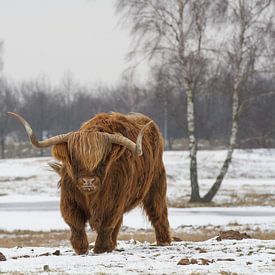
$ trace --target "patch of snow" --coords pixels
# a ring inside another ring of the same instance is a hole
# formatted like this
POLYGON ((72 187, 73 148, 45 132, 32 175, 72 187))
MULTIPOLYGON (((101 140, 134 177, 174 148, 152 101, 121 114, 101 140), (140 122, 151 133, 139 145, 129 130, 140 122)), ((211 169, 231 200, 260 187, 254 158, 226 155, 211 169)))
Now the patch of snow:
MULTIPOLYGON (((255 207, 211 208, 204 207, 200 208, 169 208, 169 220, 171 228, 175 229, 181 226, 203 226, 218 225, 222 226, 235 223, 240 224, 256 224, 261 228, 269 228, 269 230, 275 231, 275 208, 271 207, 255 207)), ((69 229, 68 225, 65 224, 59 210, 54 207, 45 211, 37 211, 33 209, 12 211, 7 208, 2 207, 2 211, 0 203, 0 229, 12 231, 13 230, 22 230, 45 231, 69 229)), ((152 227, 146 216, 145 216, 140 208, 137 208, 124 215, 123 224, 125 226, 136 229, 148 229, 152 227)))
POLYGON ((16 230, 22 230, 45 231, 50 231, 54 229, 69 229, 68 225, 64 222, 62 217, 59 211, 30 211, 32 212, 26 211, 0 211, 0 229, 9 231, 16 230))
POLYGON ((14 195, 1 196, 0 199, 0 212, 1 210, 1 204, 6 203, 26 203, 43 202, 59 202, 59 197, 53 197, 49 195, 46 194, 42 195, 36 195, 38 194, 33 195, 29 195, 16 194, 14 195))
MULTIPOLYGON (((275 149, 251 149, 249 150, 235 150, 233 158, 232 164, 217 196, 215 197, 214 202, 219 203, 231 203, 248 193, 261 194, 266 194, 271 190, 275 182, 275 149)), ((0 160, 0 202, 3 201, 5 196, 24 195, 30 196, 59 197, 59 192, 57 185, 59 178, 57 174, 51 170, 47 164, 53 160, 50 156, 41 158, 15 159, 0 160)), ((166 151, 164 154, 164 160, 167 172, 168 184, 167 194, 169 203, 182 202, 187 202, 190 197, 189 164, 188 151, 166 151)), ((199 178, 201 194, 207 192, 214 181, 218 173, 226 154, 225 150, 218 151, 198 151, 199 178)), ((269 202, 275 200, 269 192, 270 198, 269 202)), ((22 197, 17 199, 22 201, 22 197)))
POLYGON ((57 185, 59 178, 57 174, 51 170, 51 169, 48 165, 48 163, 54 160, 50 157, 43 157, 41 158, 11 159, 0 160, 0 196, 0 203, 4 195, 33 195, 52 196, 59 197, 59 191, 57 185))
POLYGON ((98 274, 102 273, 107 274, 190 274, 193 272, 197 274, 233 274, 234 272, 238 274, 275 274, 274 253, 275 241, 265 241, 252 239, 248 239, 240 241, 232 240, 226 240, 219 242, 213 239, 203 242, 186 242, 174 243, 170 246, 164 247, 159 247, 146 242, 142 243, 134 241, 119 241, 118 244, 119 251, 114 251, 110 253, 98 254, 91 252, 87 255, 83 256, 76 256, 71 248, 65 247, 46 248, 44 247, 29 247, 1 248, 1 252, 6 256, 7 261, 1 262, 0 268, 0 272, 8 273, 17 272, 26 274, 33 273, 43 273, 46 267, 46 271, 52 274, 98 274), (196 264, 182 265, 177 264, 183 258, 198 260, 196 264), (60 250, 60 256, 52 255, 56 250, 60 250), (208 261, 208 265, 201 264, 208 261))

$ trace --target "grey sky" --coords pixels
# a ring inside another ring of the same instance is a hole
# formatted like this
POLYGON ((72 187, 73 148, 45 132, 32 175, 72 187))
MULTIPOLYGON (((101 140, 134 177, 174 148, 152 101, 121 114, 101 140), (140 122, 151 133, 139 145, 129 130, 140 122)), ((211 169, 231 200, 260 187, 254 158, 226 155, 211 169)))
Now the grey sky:
POLYGON ((57 83, 68 73, 72 74, 75 79, 83 83, 90 83, 101 82, 111 84, 118 80, 122 71, 126 68, 125 55, 129 48, 130 39, 126 31, 118 27, 118 19, 114 11, 113 0, 0 0, 0 39, 4 40, 4 49, 3 53, 4 65, 4 74, 9 78, 16 80, 30 79, 46 75, 53 83, 57 83))

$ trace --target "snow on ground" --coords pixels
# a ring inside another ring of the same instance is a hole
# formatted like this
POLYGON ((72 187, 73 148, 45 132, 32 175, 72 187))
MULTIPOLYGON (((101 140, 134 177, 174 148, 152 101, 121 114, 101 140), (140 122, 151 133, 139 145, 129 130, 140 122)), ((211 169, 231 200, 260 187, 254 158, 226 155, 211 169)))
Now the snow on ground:
MULTIPOLYGON (((7 261, 0 261, 0 274, 102 274, 238 274, 275 274, 275 240, 261 240, 249 239, 240 241, 232 240, 224 240, 220 242, 213 239, 203 242, 175 242, 169 247, 158 247, 149 243, 140 243, 136 241, 119 241, 118 250, 100 255, 96 255, 92 252, 84 256, 76 256, 70 247, 26 247, 0 248, 0 252, 6 257, 7 261), (192 258, 193 264, 185 265, 178 265, 179 261, 184 258, 189 264, 192 258), (53 254, 58 254, 57 250, 61 251, 59 256, 53 254)), ((235 150, 233 162, 228 174, 215 200, 215 205, 229 203, 238 205, 241 201, 244 205, 266 205, 262 207, 233 207, 169 208, 169 219, 174 232, 194 232, 201 228, 215 231, 224 229, 254 230, 275 232, 275 207, 267 207, 275 204, 275 149, 259 149, 255 150, 235 150)), ((48 168, 47 164, 53 158, 41 158, 0 160, 0 229, 12 230, 17 229, 24 229, 48 231, 52 229, 69 229, 63 221, 58 210, 59 192, 57 188, 58 176, 48 168)), ((176 151, 178 152, 165 152, 164 157, 168 179, 168 199, 171 205, 178 205, 189 200, 190 193, 188 152, 176 151)), ((198 155, 199 163, 199 176, 202 193, 206 192, 213 183, 227 151, 200 151, 198 155)), ((138 208, 125 215, 124 225, 133 229, 151 227, 138 208)))
POLYGON ((275 257, 274 253, 275 241, 262 241, 251 239, 247 239, 239 241, 233 240, 223 240, 219 242, 213 239, 203 242, 174 242, 171 246, 163 247, 159 247, 146 242, 142 243, 134 241, 119 241, 117 250, 110 253, 98 254, 91 252, 87 255, 83 256, 76 256, 71 248, 65 247, 46 248, 40 247, 16 247, 11 249, 1 248, 1 252, 6 256, 7 260, 0 263, 0 272, 8 273, 31 274, 47 273, 54 274, 263 274, 275 274, 275 257), (194 264, 184 265, 179 265, 180 259, 186 259, 194 264))
MULTIPOLYGON (((275 182, 275 149, 252 149, 248 150, 235 150, 232 164, 218 194, 213 201, 217 204, 221 204, 225 203, 238 204, 240 200, 245 204, 255 200, 255 204, 268 205, 273 204, 275 207, 275 192, 272 192, 275 182)), ((51 170, 47 164, 53 159, 47 156, 43 158, 14 159, 0 160, 0 195, 14 196, 15 195, 27 195, 45 197, 59 197, 59 192, 57 188, 57 183, 59 179, 58 175, 51 170)), ((175 206, 185 206, 190 196, 189 165, 188 151, 168 151, 164 153, 164 160, 167 172, 168 182, 168 188, 167 192, 170 205, 175 206)), ((199 151, 198 155, 199 177, 202 195, 209 189, 218 173, 226 154, 224 149, 219 151, 199 151)), ((5 196, 0 197, 0 202, 5 196)))
MULTIPOLYGON (((233 160, 226 177, 217 195, 214 199, 214 203, 221 204, 228 203, 237 204, 241 201, 245 204, 246 200, 250 204, 254 199, 256 204, 266 205, 275 204, 275 192, 273 192, 275 184, 275 149, 249 149, 247 150, 235 150, 233 156, 233 160)), ((164 155, 164 160, 167 172, 168 180, 168 199, 170 203, 174 205, 178 203, 180 205, 189 200, 191 191, 189 177, 189 159, 187 151, 167 151, 164 155)), ((212 151, 198 151, 198 174, 201 192, 201 195, 205 194, 213 184, 226 155, 226 150, 212 151)))
MULTIPOLYGON (((57 183, 59 179, 57 174, 52 171, 48 164, 53 159, 49 157, 44 157, 42 158, 11 159, 0 160, 0 194, 5 195, 29 195, 38 195, 42 197, 45 196, 53 196, 57 197, 58 195, 57 183)), ((2 197, 0 195, 0 201, 2 201, 2 197)))
MULTIPOLYGON (((182 228, 188 228, 203 226, 225 226, 231 224, 246 225, 251 227, 252 225, 265 231, 275 231, 275 207, 238 207, 222 208, 224 207, 214 208, 203 207, 201 208, 169 208, 169 220, 171 228, 175 230, 182 228)), ((52 206, 47 209, 43 207, 38 210, 26 207, 22 209, 20 205, 11 209, 0 203, 0 230, 28 230, 39 231, 62 230, 69 229, 68 225, 62 219, 60 212, 57 208, 52 206)), ((146 217, 142 212, 140 208, 137 208, 124 215, 123 225, 129 228, 140 229, 150 229, 151 225, 146 217)))
MULTIPOLYGON (((14 159, 0 160, 0 229, 26 229, 39 230, 62 229, 67 228, 62 219, 58 210, 59 192, 57 185, 59 178, 47 165, 53 159, 49 157, 42 158, 14 159), (33 208, 18 209, 25 203, 33 203, 33 208), (13 208, 8 210, 4 207, 10 203, 14 203, 13 208)), ((233 161, 226 178, 220 190, 215 199, 217 205, 229 202, 233 205, 240 199, 245 203, 241 205, 260 205, 275 206, 275 193, 274 189, 275 179, 275 149, 256 149, 252 150, 235 150, 233 161)), ((251 226, 257 224, 261 228, 275 231, 274 208, 261 208, 246 207, 235 210, 231 207, 227 212, 226 208, 215 209, 203 208, 180 209, 170 208, 169 213, 169 218, 172 228, 184 226, 223 225, 237 223, 251 226)), ((168 199, 171 205, 181 206, 183 201, 186 207, 190 194, 189 171, 189 160, 187 151, 166 151, 164 155, 164 160, 167 171, 168 181, 168 199)), ((199 175, 202 192, 206 191, 213 182, 218 172, 226 153, 225 149, 218 151, 199 151, 198 155, 199 165, 199 175)), ((151 226, 138 208, 124 216, 124 226, 136 228, 147 228, 151 226)))
MULTIPOLYGON (((23 203, 32 203, 59 202, 59 197, 53 196, 55 197, 46 194, 44 195, 35 194, 33 195, 25 195, 19 194, 21 195, 14 194, 16 195, 4 195, 0 196, 0 205, 3 206, 3 204, 10 203, 8 204, 23 203)), ((1 207, 0 210, 1 212, 1 207)))

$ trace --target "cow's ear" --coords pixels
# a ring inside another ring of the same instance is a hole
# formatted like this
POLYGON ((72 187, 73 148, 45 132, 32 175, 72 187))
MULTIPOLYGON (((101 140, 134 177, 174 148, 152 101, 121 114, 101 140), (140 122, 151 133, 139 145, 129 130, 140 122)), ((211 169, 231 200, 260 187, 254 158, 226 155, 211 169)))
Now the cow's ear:
POLYGON ((56 162, 50 162, 49 165, 55 172, 61 176, 62 169, 62 165, 60 163, 56 162))
POLYGON ((57 160, 62 162, 62 165, 58 163, 57 164, 61 167, 55 167, 55 164, 54 167, 50 165, 59 175, 61 175, 60 172, 62 169, 60 168, 64 167, 65 168, 67 173, 72 179, 74 178, 73 171, 69 154, 67 146, 67 143, 62 143, 53 146, 51 151, 54 158, 58 159, 57 160))

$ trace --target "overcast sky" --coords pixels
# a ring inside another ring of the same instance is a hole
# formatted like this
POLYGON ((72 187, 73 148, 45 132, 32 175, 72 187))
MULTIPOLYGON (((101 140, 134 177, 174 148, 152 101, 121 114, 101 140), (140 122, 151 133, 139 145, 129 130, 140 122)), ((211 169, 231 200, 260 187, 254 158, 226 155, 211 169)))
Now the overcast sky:
POLYGON ((127 31, 118 26, 118 18, 114 12, 113 0, 0 0, 0 37, 4 42, 3 52, 4 74, 13 80, 20 80, 31 79, 45 75, 54 83, 59 82, 66 74, 72 74, 75 79, 83 83, 95 83, 99 82, 113 84, 119 79, 122 71, 126 68, 125 55, 129 49, 130 41, 127 31))

